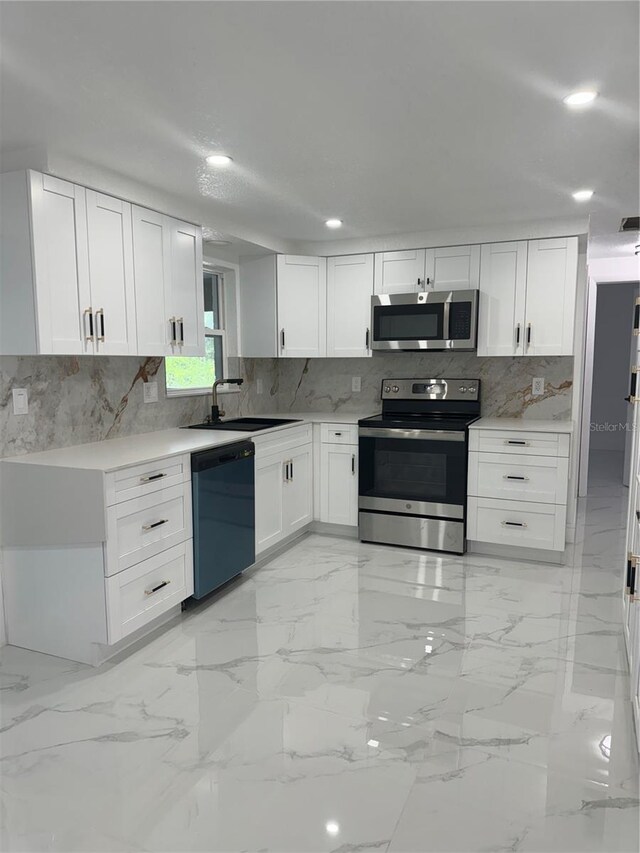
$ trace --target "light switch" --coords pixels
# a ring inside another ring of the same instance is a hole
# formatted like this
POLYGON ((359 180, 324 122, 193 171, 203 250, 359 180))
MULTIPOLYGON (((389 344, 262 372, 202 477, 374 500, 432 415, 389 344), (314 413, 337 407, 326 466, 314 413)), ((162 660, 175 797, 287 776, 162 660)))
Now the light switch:
POLYGON ((143 399, 145 403, 153 403, 158 402, 158 385, 157 381, 149 381, 143 383, 143 399))
POLYGON ((21 388, 17 388, 12 390, 13 404, 13 411, 14 415, 24 415, 28 414, 28 393, 27 389, 21 388))
POLYGON ((356 393, 361 392, 361 377, 357 376, 353 376, 352 379, 352 392, 356 393))
POLYGON ((544 391, 545 383, 544 378, 534 378, 532 384, 532 395, 535 396, 543 395, 544 391))

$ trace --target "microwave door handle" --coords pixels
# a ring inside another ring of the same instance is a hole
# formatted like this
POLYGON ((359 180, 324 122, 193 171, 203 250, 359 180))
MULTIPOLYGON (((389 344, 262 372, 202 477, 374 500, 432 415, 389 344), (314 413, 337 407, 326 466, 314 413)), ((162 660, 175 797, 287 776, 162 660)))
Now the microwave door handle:
POLYGON ((450 328, 450 303, 447 299, 443 304, 443 340, 446 341, 450 340, 450 328))

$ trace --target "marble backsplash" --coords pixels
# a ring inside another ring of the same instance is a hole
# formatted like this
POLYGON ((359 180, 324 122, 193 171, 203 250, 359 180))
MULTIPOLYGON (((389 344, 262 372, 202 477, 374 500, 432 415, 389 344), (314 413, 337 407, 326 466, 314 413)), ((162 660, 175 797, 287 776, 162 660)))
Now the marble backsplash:
POLYGON ((571 417, 573 357, 481 358, 472 353, 374 353, 372 358, 350 359, 286 359, 278 362, 278 401, 281 411, 375 411, 379 408, 381 383, 384 378, 436 377, 480 378, 482 414, 486 416, 565 420, 571 417), (533 397, 531 391, 533 377, 543 377, 545 381, 545 394, 533 397), (361 377, 361 391, 355 394, 351 389, 353 376, 361 377))
MULTIPOLYGON (((473 354, 376 353, 371 359, 229 359, 229 376, 242 376, 245 381, 238 393, 225 394, 220 399, 228 417, 264 412, 315 411, 375 412, 379 407, 380 387, 383 378, 451 376, 482 379, 482 411, 485 416, 568 419, 571 411, 573 358, 478 358, 473 354), (530 394, 533 377, 545 378, 545 393, 535 398, 530 394), (351 392, 352 376, 361 376, 361 392, 351 392), (257 393, 260 378, 263 392, 257 393)), ((210 397, 167 397, 164 390, 164 362, 162 358, 41 356, 37 357, 0 357, 0 457, 186 425, 203 419, 209 413, 210 397), (29 414, 14 417, 11 402, 12 388, 27 387, 29 395, 29 414), (151 379, 158 380, 159 402, 144 404, 142 384, 151 379)))
MULTIPOLYGON (((22 357, 0 357, 0 457, 9 456, 180 426, 200 421, 209 413, 210 396, 165 397, 164 362, 163 358, 67 356, 26 356, 22 357), (27 415, 14 416, 11 396, 12 388, 28 388, 30 410, 27 415), (159 401, 147 404, 143 402, 143 382, 157 379, 159 401)), ((249 360, 229 358, 230 375, 245 377, 245 382, 239 392, 221 395, 221 404, 229 417, 274 410, 278 383, 275 360, 249 360), (262 380, 264 391, 259 397, 255 392, 258 377, 262 380)))

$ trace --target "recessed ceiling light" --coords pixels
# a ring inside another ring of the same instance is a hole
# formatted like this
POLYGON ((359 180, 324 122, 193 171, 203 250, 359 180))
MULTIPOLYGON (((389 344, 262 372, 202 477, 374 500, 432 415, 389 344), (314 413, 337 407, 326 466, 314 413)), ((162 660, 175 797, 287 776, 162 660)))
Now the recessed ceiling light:
POLYGON ((232 163, 232 159, 230 156, 222 154, 215 154, 207 157, 206 161, 208 165, 219 167, 224 167, 229 165, 232 163))
POLYGON ((563 101, 567 106, 574 107, 583 107, 592 103, 598 97, 598 92, 594 90, 580 90, 571 93, 564 98, 563 101))
POLYGON ((593 195, 593 190, 584 189, 571 193, 575 201, 582 202, 587 201, 591 199, 593 195))
POLYGON ((341 227, 343 223, 341 219, 335 218, 327 219, 325 223, 327 227, 335 229, 341 227))
POLYGON ((339 824, 335 821, 328 821, 325 826, 326 830, 329 835, 337 835, 340 830, 339 824))

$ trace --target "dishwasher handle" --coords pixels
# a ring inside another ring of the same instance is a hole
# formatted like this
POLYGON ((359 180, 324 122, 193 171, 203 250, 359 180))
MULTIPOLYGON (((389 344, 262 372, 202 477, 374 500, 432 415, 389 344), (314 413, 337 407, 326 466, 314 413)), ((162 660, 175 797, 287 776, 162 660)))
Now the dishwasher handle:
POLYGON ((191 454, 191 471, 194 473, 211 469, 233 462, 244 460, 255 456, 255 445, 250 441, 243 441, 191 454))

